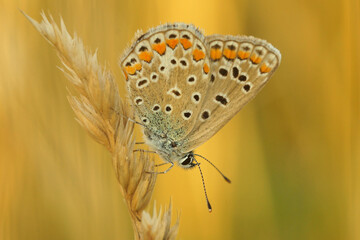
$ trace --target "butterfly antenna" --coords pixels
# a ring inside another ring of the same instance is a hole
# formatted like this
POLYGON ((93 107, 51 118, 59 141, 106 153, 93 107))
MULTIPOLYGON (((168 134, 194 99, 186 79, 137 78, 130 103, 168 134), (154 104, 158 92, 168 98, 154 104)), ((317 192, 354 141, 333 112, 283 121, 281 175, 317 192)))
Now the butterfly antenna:
POLYGON ((205 196, 207 203, 208 209, 210 213, 212 212, 212 208, 210 202, 209 202, 206 190, 205 183, 202 172, 200 166, 200 164, 195 160, 197 159, 193 158, 196 163, 197 167, 198 166, 201 176, 204 190, 205 196))
POLYGON ((194 154, 194 156, 197 156, 202 158, 212 165, 222 176, 225 180, 226 181, 229 183, 231 183, 231 180, 224 175, 214 164, 204 157, 198 154, 194 154))

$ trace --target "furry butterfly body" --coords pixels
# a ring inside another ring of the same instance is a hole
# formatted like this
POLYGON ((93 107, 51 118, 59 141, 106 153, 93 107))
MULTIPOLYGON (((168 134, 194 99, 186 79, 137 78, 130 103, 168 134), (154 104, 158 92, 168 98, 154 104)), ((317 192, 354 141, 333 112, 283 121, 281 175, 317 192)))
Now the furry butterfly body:
POLYGON ((270 44, 263 40, 252 37, 216 35, 206 36, 192 25, 178 23, 161 25, 138 37, 125 53, 120 62, 125 75, 130 99, 137 115, 143 125, 146 143, 152 148, 167 162, 172 164, 176 163, 183 168, 190 168, 198 164, 194 162, 194 149, 204 143, 218 131, 248 102, 260 91, 279 65, 281 58, 280 52, 270 44))

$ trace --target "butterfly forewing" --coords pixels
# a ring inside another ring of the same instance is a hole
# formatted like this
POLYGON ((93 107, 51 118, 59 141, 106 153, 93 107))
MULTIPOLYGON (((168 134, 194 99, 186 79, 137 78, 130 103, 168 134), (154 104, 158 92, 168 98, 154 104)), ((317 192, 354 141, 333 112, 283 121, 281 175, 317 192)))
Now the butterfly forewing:
POLYGON ((199 113, 198 120, 192 130, 188 135, 189 147, 183 151, 189 151, 194 149, 205 142, 219 130, 249 101, 258 93, 279 65, 281 56, 278 50, 268 43, 262 40, 252 37, 241 36, 237 37, 233 36, 214 35, 206 37, 206 44, 210 58, 210 81, 205 100, 199 113))
POLYGON ((190 133, 198 119, 197 119, 207 91, 209 78, 210 63, 206 53, 205 37, 193 25, 177 24, 172 25, 163 25, 150 30, 136 41, 121 60, 121 64, 127 81, 130 99, 135 108, 137 115, 142 122, 149 129, 151 133, 165 137, 172 141, 177 141, 184 140, 184 137, 190 133))

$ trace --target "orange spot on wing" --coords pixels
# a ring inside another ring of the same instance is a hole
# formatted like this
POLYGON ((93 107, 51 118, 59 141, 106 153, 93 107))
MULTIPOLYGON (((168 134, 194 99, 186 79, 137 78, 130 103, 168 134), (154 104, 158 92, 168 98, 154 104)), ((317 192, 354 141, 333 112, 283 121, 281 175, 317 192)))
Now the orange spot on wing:
POLYGON ((192 44, 190 40, 183 38, 179 40, 181 41, 180 42, 184 48, 186 50, 192 46, 192 44))
POLYGON ((131 75, 135 74, 136 70, 136 68, 132 66, 126 66, 125 69, 126 72, 131 75))
POLYGON ((165 43, 160 43, 158 44, 154 44, 153 43, 152 48, 161 55, 163 55, 166 49, 166 47, 165 43))
POLYGON ((142 69, 142 65, 139 63, 138 63, 134 65, 134 68, 138 71, 140 71, 142 69))
POLYGON ((220 50, 218 49, 211 49, 210 54, 211 59, 213 60, 217 60, 221 58, 222 54, 220 50))
POLYGON ((239 51, 238 54, 238 56, 241 60, 246 59, 249 57, 250 53, 250 52, 239 51))
POLYGON ((128 75, 126 71, 125 70, 124 68, 123 71, 126 81, 128 81, 128 75))
POLYGON ((167 39, 166 42, 169 47, 173 49, 174 49, 179 42, 179 39, 167 39))
POLYGON ((209 73, 209 66, 205 63, 203 67, 204 72, 207 74, 209 73))
POLYGON ((263 64, 260 68, 260 72, 263 73, 267 73, 271 71, 271 68, 269 67, 265 64, 263 64))
POLYGON ((235 59, 236 57, 236 52, 233 50, 229 50, 231 49, 225 48, 223 53, 226 58, 229 59, 235 59))
POLYGON ((193 57, 195 61, 198 61, 205 58, 205 53, 202 51, 198 49, 195 49, 193 52, 193 57))
POLYGON ((253 54, 250 59, 252 62, 252 63, 256 64, 260 63, 262 59, 255 54, 253 54))
POLYGON ((143 51, 145 52, 141 52, 139 55, 139 57, 140 59, 145 61, 149 63, 151 61, 153 54, 152 52, 148 51, 143 51))

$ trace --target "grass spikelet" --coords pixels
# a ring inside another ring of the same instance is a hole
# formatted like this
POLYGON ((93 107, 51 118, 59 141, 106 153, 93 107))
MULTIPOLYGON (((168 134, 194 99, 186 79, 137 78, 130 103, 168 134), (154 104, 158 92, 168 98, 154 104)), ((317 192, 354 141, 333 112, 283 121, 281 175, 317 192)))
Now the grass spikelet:
POLYGON ((67 31, 64 22, 60 19, 60 29, 51 16, 47 17, 44 13, 40 13, 43 20, 39 23, 23 13, 39 32, 56 50, 63 65, 61 69, 71 84, 68 99, 79 123, 97 142, 105 146, 112 155, 113 166, 130 214, 136 239, 175 239, 178 230, 179 220, 171 228, 171 204, 164 214, 161 214, 161 207, 158 216, 154 207, 153 218, 144 210, 150 202, 156 180, 156 174, 151 173, 154 169, 154 163, 145 152, 134 153, 134 123, 127 119, 133 118, 133 113, 127 102, 123 102, 118 91, 118 87, 113 74, 98 63, 97 54, 93 54, 85 49, 82 40, 76 36, 72 37, 67 31))
POLYGON ((154 203, 153 214, 151 218, 150 214, 144 211, 143 214, 143 219, 142 223, 144 231, 144 239, 175 239, 177 235, 178 231, 179 223, 179 217, 177 220, 175 224, 171 227, 170 225, 171 221, 172 207, 172 203, 170 201, 169 207, 166 211, 166 208, 164 214, 162 214, 162 210, 161 206, 159 212, 157 215, 156 206, 154 203))

